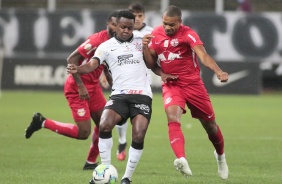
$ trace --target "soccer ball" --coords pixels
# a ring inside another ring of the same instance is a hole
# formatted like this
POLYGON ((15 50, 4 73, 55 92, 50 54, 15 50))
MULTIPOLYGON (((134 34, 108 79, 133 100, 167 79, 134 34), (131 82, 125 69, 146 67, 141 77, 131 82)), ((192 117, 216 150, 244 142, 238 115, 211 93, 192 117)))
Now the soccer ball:
POLYGON ((109 164, 99 164, 94 170, 92 175, 92 179, 90 180, 89 184, 116 184, 118 179, 118 173, 116 169, 113 165, 109 164))

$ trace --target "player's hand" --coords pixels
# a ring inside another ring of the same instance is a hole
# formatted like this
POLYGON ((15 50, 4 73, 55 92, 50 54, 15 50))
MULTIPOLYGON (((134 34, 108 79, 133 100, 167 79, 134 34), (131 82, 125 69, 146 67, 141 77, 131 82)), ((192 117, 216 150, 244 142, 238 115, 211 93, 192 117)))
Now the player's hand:
POLYGON ((148 34, 143 37, 142 42, 143 46, 148 46, 151 41, 151 39, 155 36, 151 34, 148 34))
POLYGON ((169 74, 168 74, 161 72, 161 78, 164 83, 166 83, 170 81, 174 81, 177 80, 178 76, 173 75, 169 74))
POLYGON ((68 74, 72 74, 77 73, 77 66, 74 64, 68 64, 67 67, 67 72, 68 74))
POLYGON ((78 91, 80 99, 85 100, 90 100, 90 97, 86 88, 84 85, 80 85, 79 87, 78 85, 78 91))
POLYGON ((222 71, 216 74, 218 79, 222 82, 227 82, 228 80, 228 73, 222 71))
POLYGON ((102 73, 99 79, 100 85, 105 89, 109 89, 110 86, 104 73, 102 73))

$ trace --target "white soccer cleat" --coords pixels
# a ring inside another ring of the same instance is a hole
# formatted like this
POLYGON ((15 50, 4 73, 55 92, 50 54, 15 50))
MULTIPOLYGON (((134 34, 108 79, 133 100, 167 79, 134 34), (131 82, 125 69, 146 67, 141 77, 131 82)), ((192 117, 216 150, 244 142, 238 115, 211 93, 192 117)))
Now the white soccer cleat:
POLYGON ((228 172, 229 174, 227 163, 225 158, 225 154, 219 156, 216 151, 214 151, 214 155, 215 155, 218 167, 218 174, 220 178, 224 180, 228 178, 228 172))
POLYGON ((192 176, 192 172, 188 164, 187 160, 183 157, 175 159, 174 164, 175 169, 183 174, 184 177, 189 178, 187 177, 192 176))

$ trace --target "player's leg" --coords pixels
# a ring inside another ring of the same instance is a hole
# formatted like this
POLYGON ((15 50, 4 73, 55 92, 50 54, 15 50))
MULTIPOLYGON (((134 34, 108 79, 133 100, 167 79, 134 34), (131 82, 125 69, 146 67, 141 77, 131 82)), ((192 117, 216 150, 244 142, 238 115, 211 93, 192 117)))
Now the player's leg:
POLYGON ((91 91, 93 92, 89 93, 90 98, 89 103, 89 107, 91 114, 90 112, 91 117, 95 124, 92 135, 92 139, 88 153, 88 155, 85 163, 83 167, 83 170, 91 170, 95 169, 98 164, 98 162, 96 161, 99 154, 98 141, 99 143, 99 126, 101 117, 104 107, 106 103, 106 100, 102 92, 102 88, 101 90, 100 86, 96 86, 97 91, 91 91))
POLYGON ((88 153, 88 155, 85 163, 83 167, 83 170, 92 170, 96 168, 98 164, 97 159, 97 158, 99 154, 98 141, 99 143, 99 128, 100 118, 103 111, 104 110, 101 110, 91 113, 92 120, 95 122, 95 126, 94 126, 92 135, 92 139, 88 153))
POLYGON ((152 104, 152 100, 150 97, 138 95, 134 96, 131 97, 130 114, 132 126, 132 141, 131 145, 129 149, 129 153, 126 168, 126 170, 122 178, 121 183, 121 184, 125 183, 125 184, 129 183, 142 155, 144 146, 144 141, 145 137, 151 117, 152 110, 151 108, 152 104), (137 103, 136 100, 141 100, 137 103), (135 98, 134 100, 132 99, 135 98))
POLYGON ((182 131, 180 122, 183 111, 182 107, 175 105, 173 105, 166 108, 166 113, 168 121, 168 131, 170 144, 173 151, 176 157, 174 164, 175 168, 180 172, 186 177, 192 176, 192 172, 186 159, 185 148, 185 138, 182 131))
POLYGON ((116 124, 120 123, 124 123, 125 121, 128 117, 129 108, 127 107, 127 103, 125 97, 124 99, 124 95, 112 95, 109 100, 106 104, 103 112, 101 118, 99 128, 99 144, 98 142, 100 156, 102 164, 107 164, 111 163, 111 150, 113 145, 112 134, 112 130, 115 126, 116 124))
POLYGON ((97 126, 94 126, 92 135, 92 139, 88 153, 86 161, 83 167, 83 170, 94 170, 98 165, 97 158, 99 154, 98 144, 99 140, 99 130, 97 126))
POLYGON ((213 145, 215 149, 214 154, 215 155, 218 166, 218 173, 221 179, 227 179, 228 177, 228 173, 229 173, 225 155, 224 150, 224 139, 219 126, 216 124, 215 120, 209 121, 202 119, 200 119, 200 120, 208 135, 209 139, 213 145))
POLYGON ((142 115, 137 115, 136 117, 132 119, 132 141, 131 145, 129 149, 129 154, 127 162, 126 170, 122 178, 122 180, 131 180, 131 178, 133 174, 142 155, 144 146, 144 140, 148 125, 149 124, 147 119, 142 115))
POLYGON ((100 156, 102 164, 110 164, 111 162, 111 151, 113 144, 112 134, 112 130, 117 123, 122 121, 122 118, 115 110, 107 108, 107 105, 106 108, 103 112, 101 118, 99 129, 99 142, 98 144, 100 156))
POLYGON ((128 124, 127 122, 122 125, 116 125, 116 127, 118 138, 119 145, 118 146, 117 155, 117 159, 121 161, 125 160, 126 156, 126 145, 127 147, 126 135, 128 124))
POLYGON ((76 124, 59 122, 58 121, 43 117, 43 115, 39 113, 35 113, 29 126, 27 127, 25 136, 27 139, 31 137, 34 132, 40 130, 41 128, 45 128, 62 135, 72 138, 84 140, 87 139, 90 133, 91 126, 91 122, 90 119, 85 121, 77 121, 76 124))
POLYGON ((228 168, 226 162, 224 151, 224 139, 220 129, 218 125, 216 124, 214 111, 208 94, 203 83, 201 82, 197 85, 191 86, 189 90, 188 90, 190 94, 188 99, 189 103, 188 105, 191 111, 192 116, 199 119, 202 125, 206 131, 209 139, 213 145, 216 151, 215 150, 218 166, 218 172, 219 176, 223 179, 227 179, 228 177, 228 168))
POLYGON ((67 98, 70 107, 72 111, 73 119, 74 119, 76 124, 70 123, 65 123, 43 117, 43 115, 39 113, 35 113, 30 124, 26 130, 26 135, 25 133, 26 138, 30 138, 34 132, 40 130, 41 128, 45 128, 62 135, 72 138, 84 140, 87 139, 91 131, 91 122, 89 109, 87 100, 80 100, 78 96, 78 95, 75 97, 67 98))
POLYGON ((168 132, 170 144, 173 151, 176 157, 174 164, 175 168, 180 172, 186 177, 188 177, 192 175, 192 173, 188 163, 186 159, 185 148, 185 138, 182 131, 181 126, 181 117, 182 115, 185 111, 185 100, 179 91, 179 89, 175 87, 167 86, 163 86, 163 99, 165 111, 167 116, 168 124, 168 132))

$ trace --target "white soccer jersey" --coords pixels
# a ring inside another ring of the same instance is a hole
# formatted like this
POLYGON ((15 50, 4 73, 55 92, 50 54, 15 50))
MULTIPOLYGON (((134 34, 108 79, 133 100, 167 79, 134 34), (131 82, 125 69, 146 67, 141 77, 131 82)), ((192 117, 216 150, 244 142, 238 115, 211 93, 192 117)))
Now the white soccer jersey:
POLYGON ((101 64, 104 62, 112 76, 113 82, 112 91, 111 95, 122 94, 141 94, 146 95, 152 98, 152 93, 151 88, 146 76, 146 68, 145 62, 143 58, 142 47, 142 36, 135 33, 131 41, 127 42, 122 42, 118 40, 114 37, 106 41, 100 45, 97 49, 93 58, 98 58, 101 64))
MULTIPOLYGON (((143 28, 139 30, 135 30, 134 29, 133 34, 137 34, 136 33, 141 35, 143 38, 146 34, 150 34, 153 30, 153 28, 149 26, 144 23, 144 27, 141 27, 143 28)), ((148 79, 150 84, 152 84, 152 72, 151 70, 147 68, 147 79, 148 79)))
POLYGON ((145 24, 144 23, 144 27, 142 29, 138 30, 134 30, 133 34, 135 32, 137 32, 142 35, 142 37, 146 35, 146 34, 150 34, 153 30, 153 28, 145 24))

